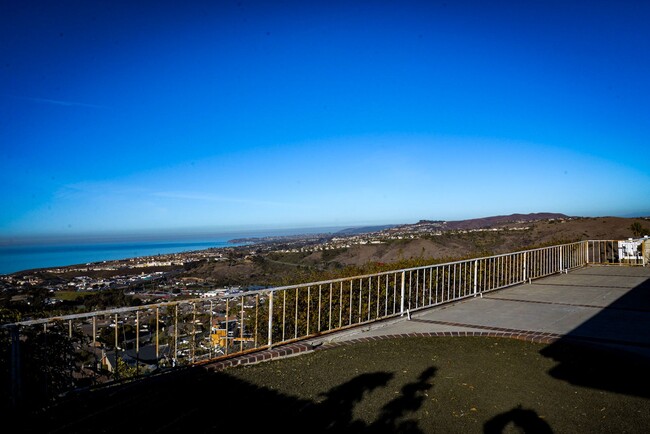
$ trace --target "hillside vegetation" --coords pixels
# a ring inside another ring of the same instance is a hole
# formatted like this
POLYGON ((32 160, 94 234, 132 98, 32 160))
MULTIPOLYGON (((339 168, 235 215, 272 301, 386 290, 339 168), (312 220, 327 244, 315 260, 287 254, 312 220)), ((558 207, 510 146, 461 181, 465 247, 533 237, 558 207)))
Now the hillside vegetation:
POLYGON ((291 251, 280 249, 270 252, 247 255, 242 252, 237 260, 226 263, 202 263, 185 274, 219 285, 256 285, 269 286, 312 281, 337 277, 448 261, 464 258, 486 256, 548 245, 592 239, 619 240, 635 236, 631 228, 635 222, 645 228, 650 227, 648 219, 638 218, 600 217, 592 218, 549 219, 523 223, 497 223, 481 231, 459 230, 448 230, 439 235, 425 234, 417 237, 386 241, 379 244, 359 244, 340 249, 320 250, 316 247, 302 251, 291 251))

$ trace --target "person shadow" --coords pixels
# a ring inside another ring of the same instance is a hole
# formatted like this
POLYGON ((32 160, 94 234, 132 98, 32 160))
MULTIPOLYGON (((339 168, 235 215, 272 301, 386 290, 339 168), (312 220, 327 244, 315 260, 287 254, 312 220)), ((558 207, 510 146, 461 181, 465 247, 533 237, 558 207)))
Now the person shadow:
POLYGON ((520 405, 508 411, 500 414, 485 422, 483 430, 485 434, 500 434, 506 432, 511 432, 509 426, 514 426, 519 432, 539 434, 552 434, 553 432, 550 425, 545 421, 532 409, 525 409, 520 405))
POLYGON ((302 420, 310 420, 310 431, 341 433, 393 433, 418 434, 422 432, 418 427, 417 420, 408 418, 409 414, 416 412, 422 405, 425 399, 425 394, 432 386, 431 380, 437 371, 436 367, 429 367, 420 373, 416 381, 404 385, 397 397, 389 401, 382 407, 376 420, 369 424, 354 418, 353 412, 356 406, 368 394, 380 387, 385 387, 394 376, 392 373, 384 372, 369 373, 360 375, 341 385, 330 390, 322 395, 325 399, 321 402, 311 403, 301 416, 302 420))

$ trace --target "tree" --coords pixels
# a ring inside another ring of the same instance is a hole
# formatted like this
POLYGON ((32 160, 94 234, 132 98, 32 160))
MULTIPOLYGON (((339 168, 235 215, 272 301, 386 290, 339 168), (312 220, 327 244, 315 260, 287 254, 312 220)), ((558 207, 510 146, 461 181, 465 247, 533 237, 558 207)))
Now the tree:
POLYGON ((116 359, 117 363, 116 370, 118 372, 119 378, 123 379, 128 378, 135 378, 137 375, 137 368, 130 366, 124 361, 122 357, 117 357, 116 359))

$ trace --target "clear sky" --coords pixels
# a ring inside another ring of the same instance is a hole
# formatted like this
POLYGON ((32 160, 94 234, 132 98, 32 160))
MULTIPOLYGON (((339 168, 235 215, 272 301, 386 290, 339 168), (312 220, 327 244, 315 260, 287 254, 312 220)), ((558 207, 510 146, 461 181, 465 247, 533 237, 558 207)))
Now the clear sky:
POLYGON ((241 1, 1 0, 0 5, 0 239, 25 236, 154 231, 228 230, 234 228, 299 227, 409 223, 424 219, 452 220, 514 213, 557 212, 578 216, 650 216, 650 1, 241 1))

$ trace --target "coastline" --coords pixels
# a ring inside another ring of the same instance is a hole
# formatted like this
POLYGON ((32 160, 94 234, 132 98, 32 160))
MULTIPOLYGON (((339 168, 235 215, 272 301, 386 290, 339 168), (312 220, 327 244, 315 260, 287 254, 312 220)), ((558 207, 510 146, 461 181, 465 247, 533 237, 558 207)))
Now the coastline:
POLYGON ((303 229, 260 230, 243 233, 220 234, 213 236, 197 237, 181 240, 175 237, 162 236, 157 239, 110 242, 111 241, 91 242, 76 241, 48 243, 19 243, 7 245, 0 245, 0 275, 7 275, 41 269, 73 267, 81 265, 152 257, 235 247, 299 239, 325 237, 333 232, 325 232, 334 228, 303 229))
POLYGON ((211 248, 221 248, 230 246, 227 241, 216 241, 212 242, 176 243, 112 243, 90 244, 47 245, 39 246, 13 246, 9 248, 4 247, 0 248, 0 274, 11 274, 38 269, 61 267, 69 267, 84 264, 125 260, 137 258, 174 254, 179 254, 197 250, 205 250, 211 248))

